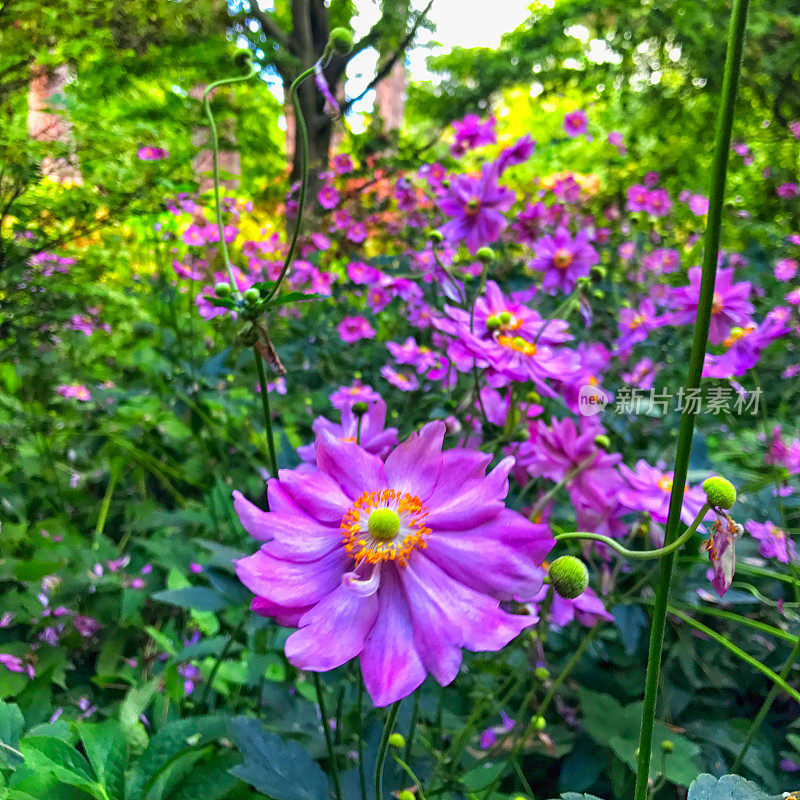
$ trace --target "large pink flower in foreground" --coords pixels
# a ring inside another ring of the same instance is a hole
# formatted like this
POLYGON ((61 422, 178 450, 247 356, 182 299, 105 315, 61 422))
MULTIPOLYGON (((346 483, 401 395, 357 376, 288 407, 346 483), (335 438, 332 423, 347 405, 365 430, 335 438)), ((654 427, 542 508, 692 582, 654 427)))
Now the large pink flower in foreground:
POLYGON ((530 601, 542 586, 540 566, 554 542, 549 530, 504 507, 513 458, 504 459, 487 475, 491 455, 463 448, 441 451, 446 424, 435 420, 394 449, 384 461, 353 443, 341 441, 322 429, 316 443, 317 472, 282 471, 268 483, 269 512, 263 512, 234 491, 236 512, 249 533, 264 543, 258 552, 236 562, 237 577, 256 594, 252 609, 285 625, 300 628, 286 641, 286 655, 296 667, 317 672, 331 670, 358 656, 365 684, 376 706, 384 706, 412 693, 430 672, 442 686, 457 676, 464 648, 474 651, 498 651, 538 618, 534 615, 512 615, 499 608, 502 600, 530 601))

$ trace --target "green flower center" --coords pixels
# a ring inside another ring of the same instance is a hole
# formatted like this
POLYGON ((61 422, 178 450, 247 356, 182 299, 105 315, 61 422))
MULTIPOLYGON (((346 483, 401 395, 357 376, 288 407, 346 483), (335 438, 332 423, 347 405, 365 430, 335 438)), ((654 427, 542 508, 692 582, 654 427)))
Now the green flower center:
POLYGON ((395 538, 398 533, 400 524, 400 519, 397 512, 389 508, 378 508, 370 513, 368 520, 368 531, 373 538, 382 541, 389 541, 395 538))

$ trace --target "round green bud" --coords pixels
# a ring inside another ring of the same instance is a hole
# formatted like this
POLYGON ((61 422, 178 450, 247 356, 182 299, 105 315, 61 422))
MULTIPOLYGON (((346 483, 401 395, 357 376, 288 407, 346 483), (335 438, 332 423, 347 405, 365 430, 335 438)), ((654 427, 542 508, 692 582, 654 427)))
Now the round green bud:
POLYGON ((702 487, 706 494, 709 502, 714 508, 729 510, 736 502, 737 494, 735 487, 726 479, 719 476, 715 476, 707 479, 702 483, 702 487))
POLYGON ((486 326, 487 330, 498 330, 501 326, 501 322, 498 316, 492 315, 486 318, 486 326))
POLYGON ((494 252, 491 248, 483 246, 477 250, 476 255, 477 260, 483 264, 487 264, 494 260, 494 252))
POLYGON ((556 592, 565 599, 574 599, 585 591, 589 583, 589 577, 587 568, 581 560, 573 556, 561 556, 551 563, 549 573, 550 581, 556 592))
POLYGON ((600 434, 595 437, 593 441, 596 446, 604 450, 608 450, 610 447, 610 441, 609 437, 603 434, 600 434))
POLYGON ((546 722, 543 716, 538 715, 533 717, 532 721, 532 725, 535 730, 540 731, 544 730, 546 726, 546 722))
POLYGON ((390 746, 400 749, 404 748, 406 744, 405 739, 402 734, 398 733, 392 733, 389 737, 388 742, 390 746))
POLYGON ((450 187, 450 182, 448 179, 446 179, 440 182, 443 189, 449 189, 450 187))
POLYGON ((408 790, 402 790, 396 793, 397 800, 417 800, 416 795, 412 792, 408 790))
POLYGON ((253 304, 257 303, 260 299, 260 293, 257 289, 253 288, 249 288, 244 292, 243 297, 244 301, 248 304, 253 304))
POLYGON ((498 319, 502 325, 507 325, 511 323, 512 317, 511 313, 507 311, 504 311, 499 314, 498 319))
POLYGON ((515 432, 512 438, 512 441, 519 442, 525 442, 530 440, 531 435, 529 429, 521 428, 515 432))
POLYGON ((431 230, 428 235, 428 238, 432 241, 439 243, 443 241, 443 234, 438 230, 431 230))
POLYGON ((216 296, 222 298, 226 298, 231 295, 232 289, 229 283, 219 282, 214 286, 214 292, 216 296))
POLYGON ((514 797, 513 800, 527 800, 529 799, 521 795, 518 796, 514 797))
POLYGON ((342 27, 336 27, 330 31, 328 43, 334 52, 340 55, 347 55, 353 50, 353 37, 350 31, 342 27))
POLYGON ((541 681, 546 681, 550 675, 549 671, 546 667, 540 666, 534 670, 534 674, 537 679, 541 681))
POLYGON ((595 281, 599 281, 605 278, 607 274, 606 268, 600 265, 596 265, 591 268, 590 277, 595 281))
POLYGON ((661 744, 661 748, 664 753, 667 754, 674 752, 675 747, 674 743, 670 740, 664 740, 661 744))
POLYGON ((233 56, 233 62, 236 67, 240 69, 249 68, 252 64, 252 55, 250 51, 245 49, 240 49, 235 52, 233 56))
POLYGON ((367 528, 372 537, 381 541, 390 541, 396 536, 399 530, 400 520, 399 515, 394 510, 387 508, 377 508, 369 515, 367 528))
POLYGON ((353 413, 357 416, 362 416, 367 413, 368 409, 368 404, 363 401, 358 401, 353 404, 352 409, 353 413))

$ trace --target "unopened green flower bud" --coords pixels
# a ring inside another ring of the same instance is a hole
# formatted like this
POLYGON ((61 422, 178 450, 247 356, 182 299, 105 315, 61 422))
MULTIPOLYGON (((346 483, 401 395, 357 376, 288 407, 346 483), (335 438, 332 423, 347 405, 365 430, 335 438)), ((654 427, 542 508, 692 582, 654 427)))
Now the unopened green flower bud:
POLYGON ((546 667, 540 666, 534 670, 534 674, 537 679, 541 681, 546 681, 550 675, 549 671, 546 667))
POLYGON ((368 409, 368 404, 363 401, 358 401, 353 404, 352 409, 353 413, 357 416, 362 416, 367 413, 368 409))
POLYGON ((214 286, 214 292, 216 296, 222 298, 226 298, 231 295, 232 289, 229 283, 219 282, 214 286))
POLYGON ((402 734, 398 733, 392 733, 389 737, 388 742, 390 746, 401 749, 405 747, 406 744, 405 739, 402 734))
POLYGON ((511 323, 512 317, 511 313, 507 311, 503 311, 498 315, 499 320, 502 325, 507 325, 511 323))
POLYGON ((494 260, 494 252, 491 248, 483 246, 477 250, 476 255, 477 260, 483 264, 487 264, 494 260))
POLYGON ((546 722, 543 716, 538 715, 533 717, 532 721, 532 725, 535 730, 540 731, 544 730, 546 726, 546 722))
POLYGON ((243 297, 244 301, 248 304, 253 304, 257 303, 260 298, 260 294, 258 290, 254 288, 249 288, 244 292, 243 297))
POLYGON ((402 790, 396 793, 397 800, 416 800, 415 794, 409 790, 402 790))
POLYGON ((574 599, 585 591, 589 583, 589 577, 587 568, 581 560, 573 556, 562 556, 554 560, 550 566, 549 575, 550 581, 557 594, 566 599, 574 599))
POLYGON ((499 317, 495 315, 492 315, 486 318, 486 326, 487 330, 496 330, 501 327, 501 323, 499 317))
POLYGON ((598 265, 593 266, 590 272, 590 277, 596 282, 601 280, 605 278, 607 274, 607 269, 603 266, 598 264, 598 265))
POLYGON ((438 230, 431 230, 428 235, 428 237, 431 241, 439 243, 443 241, 443 234, 438 230))
POLYGON ((675 747, 674 743, 670 740, 664 740, 661 744, 661 748, 664 753, 667 754, 674 752, 675 747))
POLYGON ((599 434, 593 440, 595 445, 600 448, 607 451, 610 447, 610 441, 609 437, 603 434, 599 434))
POLYGON ((514 433, 512 440, 516 442, 525 442, 530 440, 531 435, 529 430, 525 428, 521 428, 514 433))
POLYGON ((345 28, 341 27, 336 27, 330 31, 328 44, 334 52, 340 55, 347 55, 353 50, 353 37, 351 32, 345 28))
POLYGON ((731 508, 736 503, 737 493, 735 487, 726 479, 719 476, 715 476, 707 479, 702 483, 702 487, 706 494, 708 501, 713 507, 726 510, 731 508))
POLYGON ((233 62, 236 67, 240 69, 249 68, 252 64, 252 55, 250 51, 245 49, 240 49, 235 52, 233 58, 233 62))

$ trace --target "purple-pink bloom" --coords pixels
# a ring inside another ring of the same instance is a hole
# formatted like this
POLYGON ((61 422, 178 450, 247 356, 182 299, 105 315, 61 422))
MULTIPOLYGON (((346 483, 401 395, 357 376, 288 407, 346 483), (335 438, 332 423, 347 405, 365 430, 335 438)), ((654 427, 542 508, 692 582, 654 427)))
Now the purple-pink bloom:
POLYGON ((774 267, 774 274, 776 279, 780 281, 790 281, 796 276, 798 269, 798 263, 796 260, 789 258, 785 258, 777 261, 774 267))
POLYGON ((267 484, 270 512, 262 512, 236 491, 235 508, 246 530, 263 544, 258 552, 235 563, 238 577, 255 595, 253 610, 299 629, 288 638, 285 649, 291 663, 302 670, 329 671, 358 656, 365 684, 376 706, 385 706, 411 694, 430 672, 442 686, 454 681, 462 661, 461 650, 498 651, 537 619, 535 615, 511 615, 500 609, 500 600, 530 600, 542 586, 539 567, 554 543, 551 535, 504 505, 513 458, 506 458, 485 476, 491 455, 462 448, 442 452, 445 423, 435 420, 394 449, 384 462, 355 444, 340 441, 323 430, 316 442, 317 472, 302 473, 283 470, 267 484))
POLYGON ((535 146, 535 142, 529 133, 517 140, 514 144, 502 150, 495 162, 500 176, 507 168, 519 165, 528 161, 533 153, 535 146))
POLYGON ((415 375, 407 375, 397 371, 387 364, 381 368, 380 373, 389 383, 402 391, 413 391, 419 388, 419 381, 415 375))
MULTIPOLYGON (((384 459, 398 442, 398 432, 396 428, 385 428, 387 404, 376 394, 377 400, 370 402, 366 413, 361 416, 356 415, 353 411, 351 403, 341 408, 341 424, 334 423, 322 416, 316 418, 311 427, 317 438, 323 430, 342 441, 349 442, 358 442, 363 449, 384 459)), ((297 448, 297 453, 303 461, 314 463, 316 459, 315 443, 297 448)))
POLYGON ((794 183, 788 182, 780 185, 776 188, 776 194, 780 197, 786 199, 791 199, 800 195, 800 185, 794 183))
POLYGON ((378 282, 381 277, 381 273, 377 268, 360 261, 350 262, 347 266, 347 273, 348 277, 353 283, 370 285, 378 282))
POLYGON ((759 553, 766 558, 774 558, 783 563, 791 563, 796 557, 795 544, 786 532, 770 521, 760 523, 750 520, 745 525, 746 530, 759 542, 759 553))
MULTIPOLYGON (((749 301, 752 285, 748 282, 733 283, 734 270, 730 268, 717 271, 712 304, 709 340, 712 344, 722 344, 734 326, 743 327, 751 323, 750 315, 754 308, 749 301)), ((673 290, 667 300, 668 305, 678 310, 664 316, 664 321, 668 324, 682 325, 695 324, 699 302, 702 271, 700 267, 692 267, 688 273, 690 285, 673 290)))
POLYGON ((372 387, 362 384, 356 380, 350 387, 340 387, 331 394, 329 399, 333 407, 341 410, 354 404, 359 401, 369 403, 381 401, 381 397, 372 387))
MULTIPOLYGON (((619 465, 620 472, 627 485, 617 494, 620 502, 632 511, 647 511, 655 521, 663 525, 666 524, 673 482, 673 473, 664 471, 658 467, 652 467, 642 459, 637 462, 635 472, 623 464, 619 465)), ((706 495, 701 487, 690 488, 687 483, 684 492, 681 518, 687 525, 691 524, 706 501, 706 495)))
POLYGON ((351 344, 362 339, 371 339, 375 337, 376 332, 365 317, 361 316, 350 316, 344 318, 337 327, 337 331, 341 339, 346 343, 351 344))
POLYGON ((564 130, 568 136, 573 138, 585 134, 588 126, 588 120, 584 111, 580 110, 576 110, 565 114, 563 122, 564 130))
POLYGON ((585 230, 579 231, 573 239, 565 228, 558 228, 553 235, 546 234, 534 244, 535 257, 528 265, 529 269, 540 271, 542 275, 542 288, 553 293, 559 290, 565 293, 571 292, 578 278, 586 276, 590 273, 592 267, 599 262, 599 256, 589 242, 589 237, 585 230))
POLYGON ((317 195, 317 199, 321 207, 327 210, 334 208, 339 202, 340 198, 338 193, 333 186, 326 185, 321 188, 317 195))
POLYGON ((87 387, 81 384, 71 384, 67 385, 59 385, 56 390, 58 394, 66 398, 73 398, 83 402, 87 402, 91 400, 91 395, 87 387))
POLYGON ((472 177, 465 175, 457 175, 452 179, 450 187, 439 197, 438 204, 443 213, 453 218, 441 228, 442 235, 455 246, 463 240, 470 253, 475 254, 480 247, 494 243, 509 223, 503 213, 513 205, 516 194, 509 188, 499 185, 496 164, 484 164, 480 177, 472 177))
POLYGON ((162 160, 168 158, 168 151, 162 148, 151 146, 143 146, 138 149, 137 154, 137 159, 144 161, 151 161, 162 160))
POLYGON ((469 113, 462 120, 453 122, 453 127, 455 135, 455 140, 451 147, 451 154, 461 156, 467 151, 483 145, 496 143, 495 127, 496 123, 495 117, 491 117, 483 123, 476 114, 469 113))

